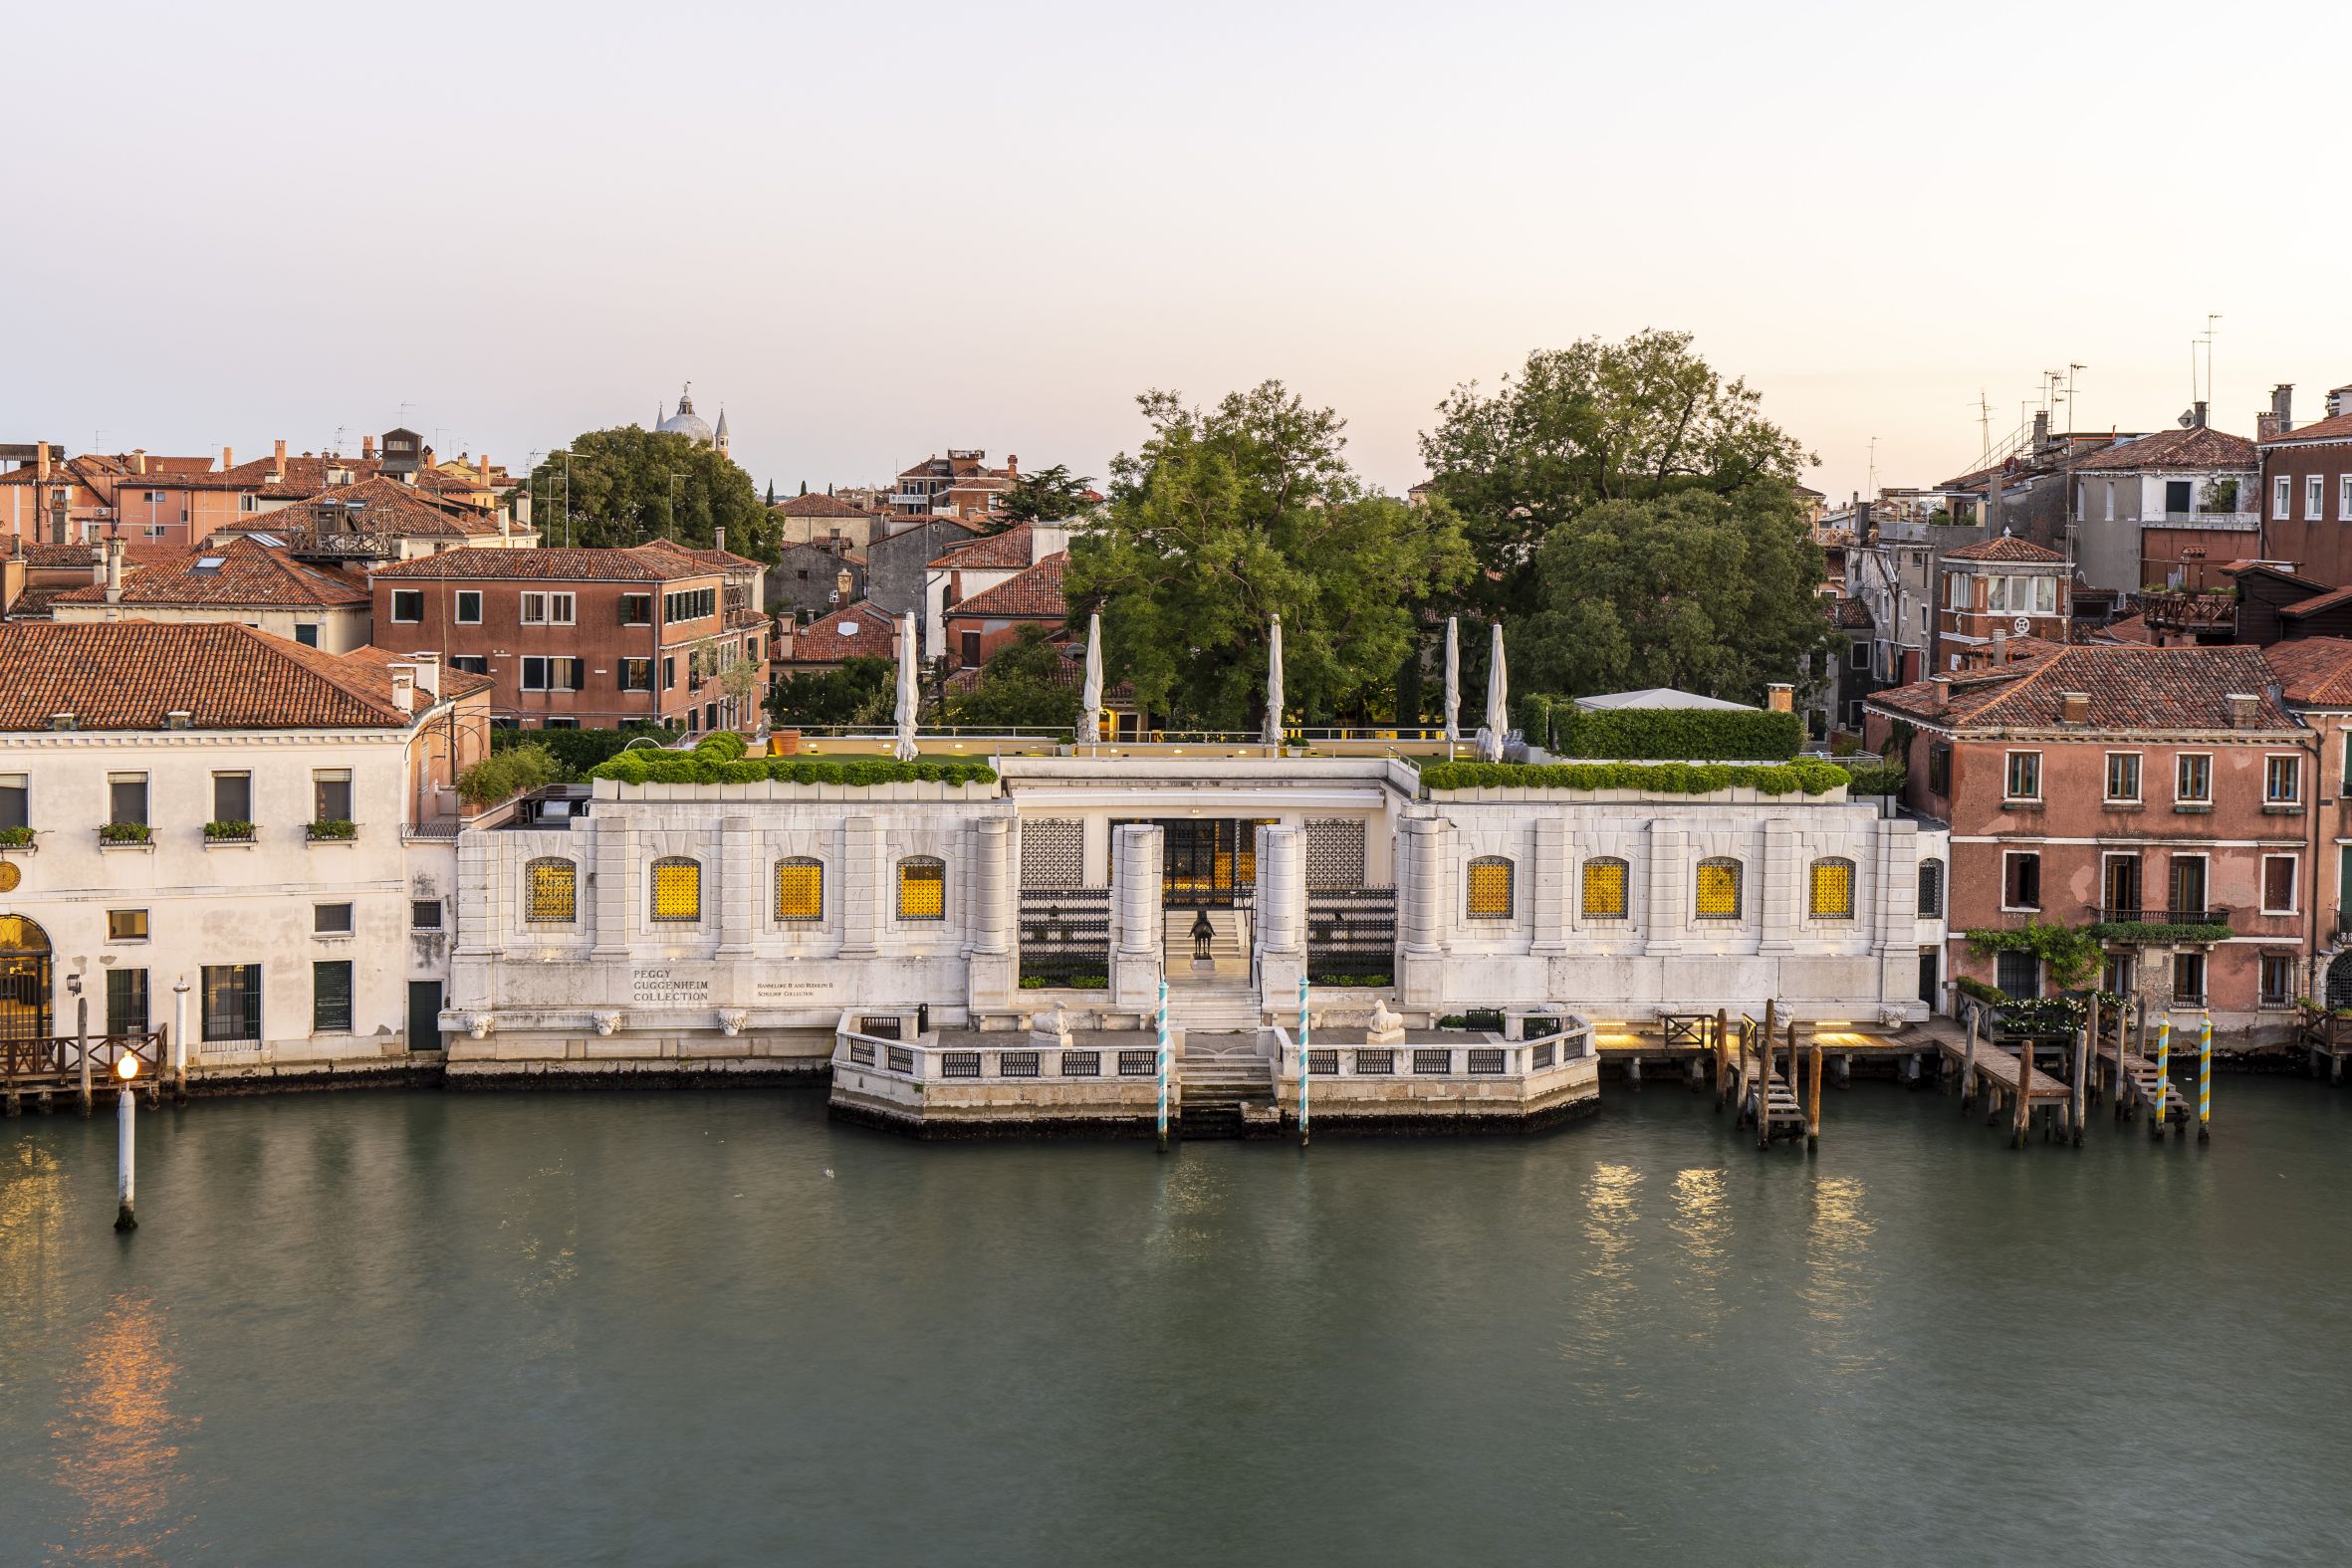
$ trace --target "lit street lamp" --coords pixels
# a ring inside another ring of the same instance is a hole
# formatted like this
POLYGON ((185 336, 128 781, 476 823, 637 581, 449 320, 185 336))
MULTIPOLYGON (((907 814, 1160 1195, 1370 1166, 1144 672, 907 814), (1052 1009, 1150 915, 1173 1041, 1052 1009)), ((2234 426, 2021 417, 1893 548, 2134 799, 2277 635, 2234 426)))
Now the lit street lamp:
POLYGON ((133 1212, 134 1188, 135 1097, 132 1083, 139 1065, 136 1056, 125 1049, 116 1062, 116 1071, 121 1085, 118 1094, 118 1210, 114 1229, 118 1232, 135 1230, 137 1225, 133 1212))

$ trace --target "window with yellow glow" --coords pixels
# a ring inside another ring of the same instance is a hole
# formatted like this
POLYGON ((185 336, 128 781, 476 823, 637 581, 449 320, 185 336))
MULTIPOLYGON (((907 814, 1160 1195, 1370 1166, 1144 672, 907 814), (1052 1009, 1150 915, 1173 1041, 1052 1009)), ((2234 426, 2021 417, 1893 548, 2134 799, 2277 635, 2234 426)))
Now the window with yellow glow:
POLYGON ((1624 860, 1615 858, 1595 858, 1584 862, 1582 877, 1582 909, 1586 919, 1626 919, 1628 914, 1628 865, 1624 860))
POLYGON ((1854 915, 1854 862, 1841 858, 1823 858, 1812 863, 1810 883, 1810 915, 1817 919, 1851 919, 1854 915))
POLYGON ((897 889, 897 916, 900 920, 923 921, 944 919, 944 862, 934 857, 911 857, 898 862, 897 889))
POLYGON ((1468 916, 1473 919, 1511 919, 1514 913, 1514 868, 1510 859, 1488 855, 1474 859, 1469 863, 1468 916))
POLYGON ((1704 919, 1739 919, 1741 915, 1741 864, 1733 859, 1712 859, 1702 861, 1697 868, 1697 917, 1704 919))
POLYGON ((577 912, 577 874, 575 862, 564 858, 540 858, 528 862, 526 868, 526 920, 535 923, 574 923, 577 912))
POLYGON ((701 918, 700 895, 700 867, 698 861, 682 858, 665 858, 654 862, 652 869, 652 899, 651 920, 658 922, 695 922, 701 918))
POLYGON ((779 861, 776 867, 776 918, 780 921, 814 921, 823 919, 823 864, 817 859, 796 857, 779 861))

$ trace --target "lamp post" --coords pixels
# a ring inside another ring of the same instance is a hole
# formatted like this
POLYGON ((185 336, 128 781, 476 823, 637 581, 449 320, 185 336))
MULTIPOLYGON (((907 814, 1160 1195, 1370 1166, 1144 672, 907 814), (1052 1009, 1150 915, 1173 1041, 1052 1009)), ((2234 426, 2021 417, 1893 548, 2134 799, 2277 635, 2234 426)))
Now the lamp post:
POLYGON ((120 1082, 118 1097, 118 1210, 114 1229, 118 1232, 136 1230, 136 1223, 133 1212, 134 1190, 135 1097, 132 1085, 138 1066, 137 1056, 126 1050, 118 1057, 116 1072, 120 1082))

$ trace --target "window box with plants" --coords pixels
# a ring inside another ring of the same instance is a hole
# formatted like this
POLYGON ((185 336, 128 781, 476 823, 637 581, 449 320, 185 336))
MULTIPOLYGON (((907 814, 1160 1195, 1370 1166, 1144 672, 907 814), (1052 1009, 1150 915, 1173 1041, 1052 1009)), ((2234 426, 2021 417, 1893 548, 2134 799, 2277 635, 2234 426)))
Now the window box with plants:
POLYGON ((37 851, 34 830, 28 826, 0 827, 0 853, 32 853, 37 851))
POLYGON ((143 822, 109 822, 98 827, 98 838, 101 849, 151 849, 152 825, 143 822))
POLYGON ((349 819, 327 818, 312 821, 306 825, 306 841, 313 843, 347 843, 355 840, 357 833, 356 823, 349 819))
POLYGON ((203 839, 206 847, 249 847, 255 842, 257 831, 255 823, 247 820, 213 820, 204 824, 203 839))

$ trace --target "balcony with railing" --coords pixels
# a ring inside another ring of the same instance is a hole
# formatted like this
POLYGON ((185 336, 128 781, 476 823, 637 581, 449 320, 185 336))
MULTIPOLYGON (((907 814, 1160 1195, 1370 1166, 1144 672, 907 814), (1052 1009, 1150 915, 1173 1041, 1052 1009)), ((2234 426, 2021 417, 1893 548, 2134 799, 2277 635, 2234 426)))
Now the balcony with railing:
POLYGON ((2234 634, 2237 602, 2234 592, 2167 590, 2142 593, 2137 604, 2150 631, 2192 635, 2234 634))
POLYGON ((2175 904, 2161 907, 2144 907, 2122 904, 2092 906, 2093 918, 2096 924, 2112 926, 2192 927, 2221 927, 2234 929, 2234 910, 2206 905, 2175 904))

